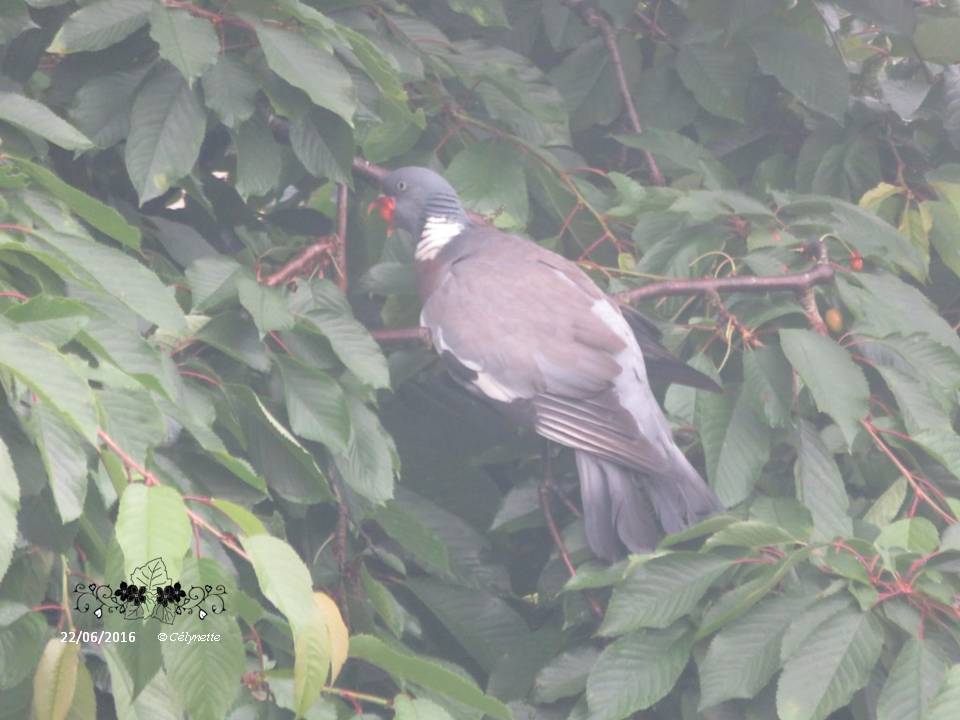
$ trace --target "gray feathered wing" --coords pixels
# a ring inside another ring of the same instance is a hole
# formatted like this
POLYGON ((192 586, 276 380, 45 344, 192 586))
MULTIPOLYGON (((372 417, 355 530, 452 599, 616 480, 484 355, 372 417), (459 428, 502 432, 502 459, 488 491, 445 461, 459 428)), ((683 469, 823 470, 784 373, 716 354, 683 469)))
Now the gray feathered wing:
POLYGON ((623 550, 646 551, 655 545, 661 528, 672 533, 721 508, 719 502, 673 442, 670 429, 648 385, 642 354, 620 310, 572 263, 525 240, 493 232, 486 243, 452 263, 423 308, 421 320, 431 331, 435 346, 454 367, 453 375, 469 389, 525 419, 540 435, 576 450, 588 541, 596 554, 611 559, 623 550))

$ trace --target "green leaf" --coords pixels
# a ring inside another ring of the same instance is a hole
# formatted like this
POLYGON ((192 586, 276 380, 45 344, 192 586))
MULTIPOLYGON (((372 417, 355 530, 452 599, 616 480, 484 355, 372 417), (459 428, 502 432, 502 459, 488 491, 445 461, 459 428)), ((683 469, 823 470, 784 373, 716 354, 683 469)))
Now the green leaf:
POLYGON ((175 298, 173 288, 164 285, 156 273, 126 254, 103 243, 99 243, 91 239, 53 232, 44 232, 39 235, 43 241, 53 247, 73 265, 89 275, 85 276, 78 273, 78 278, 85 284, 98 286, 111 295, 112 300, 118 301, 138 315, 169 332, 177 332, 186 329, 186 319, 175 298))
POLYGON ((116 536, 124 557, 124 572, 129 576, 150 561, 160 557, 169 572, 175 579, 181 575, 181 563, 190 546, 192 538, 191 525, 182 496, 177 490, 167 486, 154 485, 148 486, 142 483, 132 483, 125 488, 120 498, 116 527, 116 536))
POLYGON ((950 16, 935 16, 922 14, 913 37, 913 44, 923 61, 947 65, 960 62, 960 49, 956 42, 960 28, 960 17, 950 16))
POLYGON ((370 635, 360 634, 352 637, 350 644, 350 657, 366 661, 389 673, 395 680, 412 682, 500 720, 513 720, 508 708, 497 699, 483 693, 473 681, 448 669, 440 664, 422 656, 399 651, 370 635))
MULTIPOLYGON (((0 689, 5 691, 28 679, 35 670, 49 636, 49 630, 46 620, 41 613, 30 612, 25 606, 4 602, 0 606, 0 689)), ((7 588, 13 575, 7 575, 7 588)))
POLYGON ((707 472, 712 486, 725 506, 730 507, 744 500, 750 493, 759 478, 770 453, 770 430, 753 400, 753 392, 742 385, 739 389, 728 387, 722 395, 700 391, 696 395, 696 418, 705 452, 707 472))
POLYGON ((227 127, 236 128, 242 122, 252 117, 256 108, 255 99, 261 88, 247 66, 232 55, 225 53, 218 58, 215 64, 206 71, 201 79, 204 98, 206 103, 227 127))
POLYGON ((104 429, 127 454, 142 465, 146 466, 149 450, 166 442, 167 436, 166 423, 151 395, 146 390, 133 390, 106 388, 98 392, 98 400, 104 429))
POLYGON ((406 586, 439 620, 468 653, 486 670, 491 670, 505 653, 524 642, 530 633, 524 619, 501 599, 480 590, 457 587, 426 578, 412 578, 407 580, 406 586))
POLYGON ((296 637, 298 628, 309 623, 312 616, 314 607, 312 580, 308 568, 289 544, 275 537, 268 535, 255 535, 242 538, 244 548, 251 557, 251 560, 262 594, 280 610, 290 623, 296 637))
POLYGON ((578 695, 586 689, 587 678, 599 655, 598 649, 591 646, 585 646, 566 651, 542 667, 537 674, 534 687, 535 698, 540 702, 550 703, 564 698, 578 695))
POLYGON ((78 130, 54 113, 46 106, 22 95, 10 92, 0 92, 0 120, 6 121, 43 138, 54 144, 69 150, 85 150, 93 147, 93 143, 78 130))
POLYGON ((228 500, 217 498, 212 498, 210 502, 211 504, 230 518, 239 528, 242 534, 248 536, 263 534, 268 534, 268 532, 260 519, 249 510, 228 500))
POLYGON ((138 194, 141 205, 165 193, 171 185, 190 173, 197 160, 206 131, 206 114, 196 92, 176 69, 164 64, 151 74, 142 85, 133 103, 130 119, 131 126, 125 149, 125 162, 131 180, 138 194))
POLYGON ((38 447, 47 473, 55 504, 61 519, 65 523, 75 520, 82 515, 88 484, 88 463, 86 447, 82 436, 68 424, 66 420, 44 403, 35 408, 32 422, 38 447))
POLYGON ((334 114, 321 108, 314 108, 309 112, 299 113, 290 124, 290 146, 296 156, 308 171, 317 178, 324 178, 352 187, 352 161, 354 153, 354 142, 352 130, 349 125, 334 114))
POLYGON ((890 524, 899 512, 907 495, 908 483, 907 479, 901 476, 891 484, 871 506, 863 516, 863 520, 881 528, 890 524))
MULTIPOLYGON (((201 635, 215 634, 219 637, 216 641, 191 643, 166 641, 161 644, 164 665, 171 686, 192 720, 219 720, 227 716, 245 668, 243 640, 235 617, 227 613, 208 612, 206 617, 201 620, 196 613, 176 617, 175 631, 201 635)), ((223 570, 216 561, 205 558, 199 561, 191 558, 184 563, 182 584, 186 587, 221 586, 227 582, 223 570)))
POLYGON ((831 540, 837 536, 848 537, 853 534, 853 524, 848 512, 850 502, 838 467, 815 427, 802 419, 796 436, 797 458, 794 469, 797 497, 810 511, 814 527, 814 540, 831 540))
POLYGON ((687 664, 693 642, 692 634, 687 626, 681 623, 665 630, 643 630, 620 638, 605 648, 590 673, 587 681, 586 696, 591 720, 620 720, 651 706, 669 693, 687 664))
POLYGON ((948 660, 943 654, 938 645, 926 639, 911 637, 906 640, 901 648, 884 684, 877 701, 877 720, 926 720, 930 703, 942 681, 948 666, 948 660))
POLYGON ((529 214, 527 187, 522 158, 513 147, 502 141, 494 141, 470 144, 453 158, 445 175, 457 190, 465 205, 481 214, 494 214, 494 223, 501 228, 522 228, 526 226, 529 214))
POLYGON ((929 705, 926 720, 952 720, 960 710, 960 665, 953 665, 946 673, 944 679, 936 695, 929 705))
POLYGON ((960 434, 947 430, 935 431, 927 430, 913 436, 912 440, 944 467, 955 477, 960 479, 960 434))
POLYGON ((693 94, 702 107, 717 115, 739 121, 743 121, 748 89, 755 70, 748 51, 738 44, 724 46, 718 43, 682 43, 677 54, 676 69, 683 83, 693 94))
POLYGON ((352 81, 347 71, 329 50, 325 50, 313 43, 306 34, 262 23, 258 20, 252 19, 260 44, 270 68, 285 81, 304 91, 316 105, 325 108, 338 115, 351 126, 357 103, 352 81))
POLYGON ((781 85, 812 109, 833 118, 842 125, 849 102, 850 89, 847 69, 835 48, 825 46, 824 42, 810 34, 797 30, 780 27, 769 27, 765 31, 749 36, 747 41, 756 55, 760 70, 777 78, 781 85))
POLYGON ((348 395, 347 404, 349 415, 350 437, 344 452, 335 452, 334 457, 336 465, 344 480, 352 489, 378 505, 394 496, 394 476, 397 470, 398 460, 392 438, 384 430, 377 415, 372 412, 357 398, 348 395))
POLYGON ((791 416, 790 399, 792 395, 792 378, 791 369, 781 350, 775 346, 766 346, 745 351, 743 355, 744 391, 752 396, 757 406, 762 408, 765 416, 770 425, 782 428, 788 424, 791 416))
POLYGON ((658 158, 667 160, 680 168, 702 175, 705 186, 711 189, 718 189, 728 184, 728 173, 708 150, 680 133, 656 128, 647 128, 640 134, 619 134, 612 136, 619 142, 627 146, 648 151, 658 158))
POLYGON ((427 698, 413 699, 405 695, 398 695, 394 700, 393 707, 396 720, 453 720, 452 716, 442 707, 427 698))
POLYGON ((78 644, 62 642, 59 638, 51 638, 47 643, 39 662, 33 680, 34 696, 32 714, 33 720, 66 720, 72 704, 76 687, 77 673, 79 664, 80 648, 78 644))
POLYGON ((150 0, 97 0, 72 13, 63 24, 47 50, 52 53, 67 53, 102 50, 119 42, 146 24, 152 4, 150 0))
POLYGON ((859 421, 869 413, 869 389, 862 371, 844 350, 831 339, 808 330, 794 329, 781 329, 780 334, 782 348, 789 361, 812 394, 818 408, 832 417, 840 428, 850 447, 859 429, 859 421))
POLYGON ((777 688, 777 709, 781 720, 824 720, 835 710, 847 704, 856 692, 866 685, 883 646, 883 627, 872 614, 848 609, 834 615, 818 626, 804 639, 803 643, 786 662, 777 688))
POLYGON ((291 427, 296 434, 306 439, 322 443, 338 453, 348 452, 351 435, 351 418, 349 405, 341 387, 332 376, 325 372, 294 361, 277 357, 276 361, 280 368, 283 380, 287 411, 291 427))
POLYGON ((220 43, 213 25, 210 21, 195 16, 186 10, 174 8, 161 4, 155 4, 150 13, 150 36, 158 44, 160 56, 175 66, 191 85, 195 79, 201 76, 217 61, 220 51, 220 43))
POLYGON ((709 588, 730 565, 729 561, 720 557, 689 552, 677 552, 652 559, 635 567, 615 589, 598 633, 608 636, 618 635, 645 627, 665 628, 693 610, 709 588))
POLYGON ((926 429, 938 430, 951 425, 950 418, 923 379, 913 374, 907 374, 895 368, 878 365, 876 369, 895 398, 908 432, 915 435, 926 429))
POLYGON ((700 708, 707 708, 727 700, 738 698, 752 698, 764 688, 780 667, 781 640, 790 622, 796 613, 804 609, 812 601, 805 597, 771 597, 763 600, 748 613, 742 616, 723 629, 713 638, 699 667, 701 693, 700 708))
POLYGON ((65 720, 97 720, 97 712, 96 697, 92 678, 84 662, 80 661, 78 664, 73 701, 65 720))
POLYGON ((376 509, 373 518, 386 534, 397 543, 427 570, 443 575, 452 573, 448 549, 436 534, 421 523, 419 519, 407 512, 395 501, 389 501, 376 509))
POLYGON ((0 581, 2 581, 10 565, 18 532, 17 515, 20 505, 20 486, 13 462, 7 447, 0 437, 0 581))
POLYGON ((790 532, 786 528, 755 520, 734 522, 724 527, 707 539, 704 548, 710 548, 724 546, 755 548, 788 544, 795 544, 803 539, 796 537, 790 532))
POLYGON ((92 226, 130 248, 139 250, 141 235, 139 228, 130 225, 116 209, 66 183, 48 169, 24 159, 10 158, 19 169, 45 188, 53 195, 65 203, 75 213, 92 226))
POLYGON ((935 525, 924 517, 913 517, 899 520, 883 528, 874 542, 877 547, 886 549, 897 548, 910 552, 921 554, 928 554, 934 551, 939 544, 939 534, 935 525))
POLYGON ((960 276, 960 214, 958 214, 958 205, 960 205, 960 185, 957 185, 955 200, 948 203, 944 201, 930 201, 925 204, 933 221, 929 236, 930 241, 944 263, 956 275, 960 276))
POLYGON ((256 116, 241 123, 234 137, 237 154, 236 190, 243 198, 266 195, 275 189, 280 181, 283 167, 282 156, 282 149, 273 136, 264 118, 256 116))
POLYGON ((245 274, 237 278, 238 301, 251 316, 262 338, 270 332, 293 329, 294 318, 289 311, 284 297, 278 289, 262 285, 253 278, 245 274))
POLYGON ((290 310, 308 322, 307 329, 314 330, 325 336, 344 365, 361 381, 376 389, 389 387, 389 372, 382 352, 365 327, 354 318, 349 304, 339 289, 328 281, 314 281, 307 290, 299 291, 290 310))
POLYGON ((446 0, 453 11, 470 17, 480 25, 485 27, 498 26, 508 27, 509 25, 501 0, 446 0))
POLYGON ((110 147, 127 137, 129 130, 129 110, 136 92, 150 66, 144 66, 110 73, 93 77, 77 91, 75 102, 70 112, 71 118, 80 130, 100 148, 110 147))
POLYGON ((87 383, 64 357, 53 349, 16 332, 0 332, 0 366, 11 372, 43 401, 53 408, 90 443, 95 442, 97 426, 93 395, 87 383))

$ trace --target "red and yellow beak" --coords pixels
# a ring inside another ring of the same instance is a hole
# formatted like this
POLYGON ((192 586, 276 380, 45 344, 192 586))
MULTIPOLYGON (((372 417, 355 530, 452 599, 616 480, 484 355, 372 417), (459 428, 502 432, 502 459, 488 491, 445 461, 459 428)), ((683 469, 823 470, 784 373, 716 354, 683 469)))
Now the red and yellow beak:
POLYGON ((376 199, 369 204, 367 209, 368 215, 375 210, 386 224, 388 237, 393 231, 393 217, 396 205, 396 199, 387 195, 379 195, 376 199))

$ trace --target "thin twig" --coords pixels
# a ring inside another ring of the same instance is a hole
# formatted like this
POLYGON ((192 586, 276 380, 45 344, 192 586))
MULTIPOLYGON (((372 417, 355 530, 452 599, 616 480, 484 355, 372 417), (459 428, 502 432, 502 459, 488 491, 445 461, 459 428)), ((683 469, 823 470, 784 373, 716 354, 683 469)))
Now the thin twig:
MULTIPOLYGON (((616 76, 620 94, 625 106, 631 129, 638 134, 643 131, 630 90, 617 40, 616 31, 605 16, 585 0, 561 0, 562 4, 569 8, 578 15, 583 23, 598 30, 603 38, 616 76)), ((665 184, 664 178, 651 153, 646 150, 641 150, 649 170, 651 181, 654 185, 661 186, 665 184)))
POLYGON ((324 235, 316 242, 306 247, 292 259, 275 272, 265 278, 264 284, 271 287, 285 284, 295 278, 306 274, 315 264, 321 260, 322 256, 330 251, 335 237, 331 235, 324 235))
POLYGON ((348 202, 348 187, 340 182, 337 186, 337 224, 334 248, 334 256, 336 268, 338 275, 338 285, 345 295, 348 289, 347 244, 348 202))
POLYGON ((716 278, 704 278, 688 280, 674 280, 652 283, 616 294, 615 299, 622 304, 635 302, 652 298, 683 295, 710 294, 721 292, 767 292, 779 290, 789 290, 800 292, 821 284, 831 282, 835 276, 835 272, 829 261, 825 243, 819 242, 816 265, 807 271, 774 276, 740 276, 716 278))
MULTIPOLYGON (((550 491, 554 489, 550 457, 549 446, 545 444, 543 451, 543 464, 544 476, 538 487, 538 495, 542 513, 555 546, 566 569, 571 578, 576 575, 576 569, 572 562, 568 551, 554 519, 550 502, 550 491)), ((603 611, 598 602, 586 592, 585 596, 595 617, 600 621, 603 617, 603 611)))

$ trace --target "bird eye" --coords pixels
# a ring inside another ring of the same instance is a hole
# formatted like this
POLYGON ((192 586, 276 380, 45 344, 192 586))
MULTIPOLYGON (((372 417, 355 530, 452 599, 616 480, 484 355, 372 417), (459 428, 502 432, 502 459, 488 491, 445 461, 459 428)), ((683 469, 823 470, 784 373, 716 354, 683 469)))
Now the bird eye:
POLYGON ((401 180, 396 183, 396 187, 397 191, 402 192, 406 190, 407 188, 407 183, 401 180))

